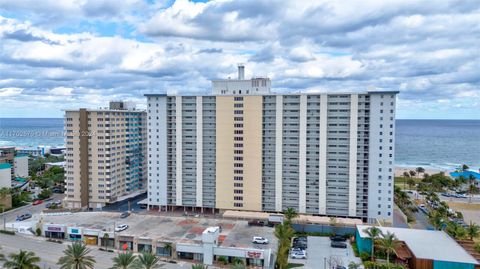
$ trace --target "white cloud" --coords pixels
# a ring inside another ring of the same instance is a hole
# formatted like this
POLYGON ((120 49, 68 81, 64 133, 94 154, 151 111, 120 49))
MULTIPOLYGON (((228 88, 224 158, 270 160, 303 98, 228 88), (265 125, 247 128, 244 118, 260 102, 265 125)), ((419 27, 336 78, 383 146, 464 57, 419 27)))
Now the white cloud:
MULTIPOLYGON (((480 40, 480 10, 476 0, 459 0, 424 2, 411 0, 346 2, 334 1, 293 1, 275 0, 213 1, 201 3, 180 0, 168 7, 168 0, 150 4, 142 0, 113 1, 109 0, 42 1, 24 0, 12 1, 0 0, 0 95, 8 99, 7 105, 40 100, 52 107, 105 105, 109 99, 127 99, 142 103, 144 93, 159 92, 207 93, 210 88, 209 79, 235 77, 237 62, 247 63, 246 75, 269 75, 278 92, 318 91, 355 91, 374 87, 378 89, 400 89, 399 115, 434 113, 441 103, 442 110, 438 113, 455 113, 454 104, 465 104, 465 99, 478 99, 480 95, 480 54, 478 47, 480 40)), ((465 108, 474 107, 470 102, 465 108)))

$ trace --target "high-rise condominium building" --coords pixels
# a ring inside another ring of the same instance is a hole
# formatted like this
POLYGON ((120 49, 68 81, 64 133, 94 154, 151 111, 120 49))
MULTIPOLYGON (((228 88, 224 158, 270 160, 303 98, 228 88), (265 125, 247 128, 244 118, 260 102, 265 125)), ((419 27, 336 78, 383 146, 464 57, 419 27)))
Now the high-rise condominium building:
POLYGON ((147 94, 148 104, 148 205, 165 211, 177 207, 184 207, 188 210, 244 210, 278 212, 292 207, 300 213, 322 215, 357 217, 367 221, 378 219, 390 221, 392 217, 395 122, 395 102, 397 91, 372 91, 356 93, 320 93, 274 94, 270 92, 270 78, 244 79, 244 66, 239 66, 239 79, 213 80, 213 95, 188 96, 157 94, 147 94))
POLYGON ((71 208, 99 208, 122 199, 128 195, 146 189, 146 142, 146 111, 129 108, 124 102, 110 102, 110 107, 105 109, 90 109, 66 110, 64 115, 66 138, 65 166, 66 176, 66 205, 71 208))

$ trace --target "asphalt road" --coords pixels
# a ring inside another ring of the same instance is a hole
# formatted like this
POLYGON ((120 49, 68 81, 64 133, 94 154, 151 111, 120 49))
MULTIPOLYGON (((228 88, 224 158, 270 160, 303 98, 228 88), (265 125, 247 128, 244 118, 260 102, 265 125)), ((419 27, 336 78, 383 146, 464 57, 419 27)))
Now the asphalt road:
POLYGON ((396 207, 395 206, 393 213, 393 226, 399 228, 409 228, 409 226, 406 222, 403 216, 402 215, 401 210, 396 207))
MULTIPOLYGON (((41 213, 45 208, 46 203, 50 202, 48 201, 44 201, 43 203, 39 205, 35 205, 35 206, 31 203, 22 207, 11 210, 4 213, 0 214, 0 219, 2 222, 2 229, 3 227, 3 222, 13 222, 15 221, 17 216, 22 214, 29 213, 33 215, 39 213, 41 213)), ((53 197, 52 201, 57 200, 63 200, 64 196, 64 194, 53 194, 52 198, 53 197)))
MULTIPOLYGON (((42 268, 58 269, 59 267, 56 263, 61 256, 63 256, 63 252, 67 247, 69 243, 65 241, 63 244, 48 242, 42 237, 34 237, 18 235, 13 236, 11 235, 0 234, 0 245, 4 254, 16 253, 21 249, 23 250, 32 251, 41 258, 41 262, 38 265, 42 268)), ((96 247, 89 247, 91 250, 90 255, 92 255, 96 261, 95 265, 95 269, 109 269, 112 265, 112 258, 117 254, 98 250, 96 247)), ((176 264, 167 263, 161 268, 168 269, 177 269, 182 268, 187 269, 191 269, 191 263, 180 262, 176 264)), ((215 267, 209 266, 210 269, 215 267)))

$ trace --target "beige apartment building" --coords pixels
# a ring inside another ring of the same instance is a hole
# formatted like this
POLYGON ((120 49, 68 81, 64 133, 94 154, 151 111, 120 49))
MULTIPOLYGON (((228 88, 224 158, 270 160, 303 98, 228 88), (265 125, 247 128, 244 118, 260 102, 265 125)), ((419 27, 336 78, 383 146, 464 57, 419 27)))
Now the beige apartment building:
POLYGON ((98 209, 110 203, 114 203, 134 194, 139 193, 146 189, 146 150, 146 112, 129 106, 123 102, 110 102, 109 108, 93 109, 65 110, 64 122, 66 149, 65 156, 66 164, 65 168, 66 174, 66 206, 70 208, 98 209))
POLYGON ((148 134, 148 207, 160 210, 184 210, 204 212, 235 210, 279 212, 291 207, 302 214, 359 218, 371 222, 380 220, 391 223, 393 208, 393 175, 396 91, 333 92, 277 94, 271 91, 270 78, 260 77, 244 79, 244 65, 238 67, 238 79, 221 79, 212 81, 212 93, 204 95, 189 95, 147 94, 148 134))

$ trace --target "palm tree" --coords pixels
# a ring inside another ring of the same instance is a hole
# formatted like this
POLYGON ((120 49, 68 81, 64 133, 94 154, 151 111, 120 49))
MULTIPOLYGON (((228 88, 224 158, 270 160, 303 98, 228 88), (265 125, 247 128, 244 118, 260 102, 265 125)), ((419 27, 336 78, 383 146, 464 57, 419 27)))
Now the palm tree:
POLYGON ((118 255, 112 259, 114 263, 112 268, 110 269, 130 269, 134 267, 134 262, 136 259, 132 252, 127 251, 127 252, 122 253, 118 253, 118 255))
POLYGON ((63 251, 64 255, 62 258, 61 256, 56 264, 61 265, 60 269, 83 269, 94 268, 95 261, 93 256, 87 255, 90 253, 90 249, 86 248, 84 244, 79 242, 75 242, 70 245, 63 251))
POLYGON ((462 167, 462 171, 465 171, 469 169, 469 166, 465 164, 463 164, 462 167))
POLYGON ((199 264, 195 264, 190 268, 195 269, 208 269, 208 266, 207 265, 199 264))
POLYGON ((470 204, 472 202, 472 198, 474 194, 478 194, 479 193, 479 189, 478 188, 475 184, 471 183, 470 184, 468 189, 469 197, 469 202, 470 204))
POLYGON ((172 249, 173 249, 172 243, 165 243, 164 247, 162 248, 169 253, 169 257, 171 257, 172 253, 172 249))
POLYGON ((291 238, 293 237, 294 233, 294 231, 288 223, 282 223, 284 224, 279 224, 275 226, 275 230, 274 234, 278 240, 278 247, 276 264, 279 269, 286 269, 288 265, 288 253, 290 245, 291 238))
POLYGON ((160 268, 164 266, 164 264, 159 264, 160 259, 155 255, 149 252, 142 252, 137 258, 135 262, 135 266, 134 267, 138 269, 151 269, 160 268))
POLYGON ((434 227, 437 230, 441 230, 442 227, 444 222, 443 221, 444 216, 436 210, 431 212, 430 213, 428 217, 430 222, 434 227))
POLYGON ((374 248, 376 240, 379 236, 381 234, 381 230, 378 228, 374 226, 372 226, 364 230, 364 231, 368 236, 371 240, 372 245, 371 254, 371 260, 373 263, 374 259, 374 248))
POLYGON ((420 174, 425 172, 425 169, 422 167, 418 167, 414 170, 416 171, 418 176, 420 176, 420 174))
POLYGON ((109 235, 108 233, 105 233, 103 237, 103 241, 105 242, 105 250, 108 251, 108 247, 109 235))
POLYGON ((412 170, 409 171, 410 177, 414 177, 416 174, 416 172, 412 170))
POLYGON ((407 185, 408 185, 410 190, 412 190, 412 189, 415 185, 415 180, 412 178, 408 178, 407 181, 407 185))
POLYGON ((34 252, 21 250, 20 251, 19 253, 12 253, 9 255, 9 259, 6 260, 3 266, 6 268, 13 269, 40 269, 40 268, 36 263, 40 262, 40 258, 36 256, 34 252))
POLYGON ((291 208, 287 208, 283 213, 286 219, 290 224, 294 218, 298 217, 298 213, 294 210, 296 209, 291 208))
POLYGON ((394 233, 387 232, 387 234, 383 234, 383 238, 379 241, 380 248, 384 250, 386 252, 387 256, 387 266, 389 265, 390 259, 390 254, 395 251, 395 250, 400 244, 400 243, 397 239, 394 233))
POLYGON ((403 174, 403 177, 407 178, 411 176, 410 175, 406 170, 403 174))
POLYGON ((451 236, 456 239, 460 239, 464 238, 467 232, 466 231, 462 226, 454 222, 450 222, 447 226, 446 228, 446 232, 451 236))
POLYGON ((466 229, 466 232, 470 239, 471 240, 479 236, 480 232, 480 227, 471 221, 470 222, 470 223, 466 229))

